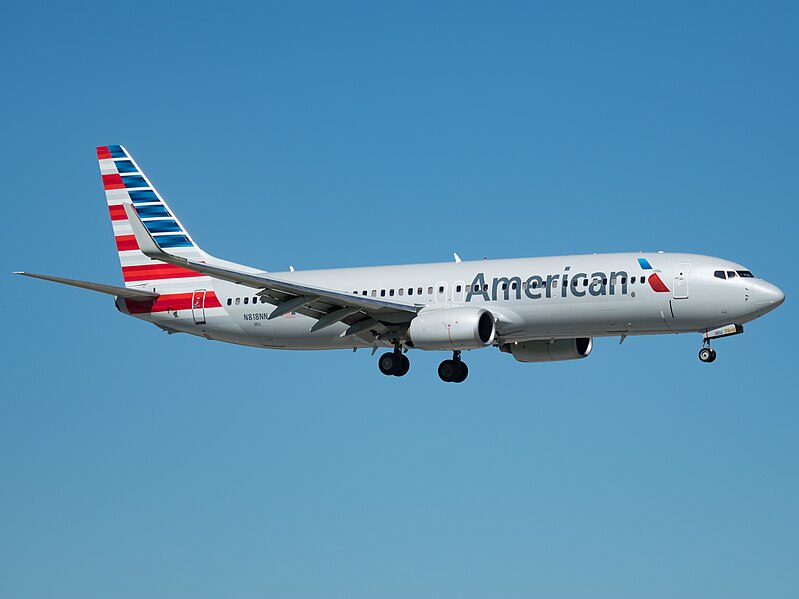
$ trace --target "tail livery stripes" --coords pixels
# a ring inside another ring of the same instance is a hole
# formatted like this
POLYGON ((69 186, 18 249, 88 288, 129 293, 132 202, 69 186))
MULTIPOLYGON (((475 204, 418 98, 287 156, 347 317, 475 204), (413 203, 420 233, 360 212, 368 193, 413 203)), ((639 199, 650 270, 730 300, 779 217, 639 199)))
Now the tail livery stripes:
POLYGON ((131 203, 159 246, 181 256, 197 260, 202 259, 202 253, 170 209, 124 148, 119 145, 97 146, 97 155, 125 283, 129 287, 134 286, 138 287, 156 282, 163 283, 179 279, 208 279, 196 272, 152 260, 140 252, 123 207, 123 203, 131 203))

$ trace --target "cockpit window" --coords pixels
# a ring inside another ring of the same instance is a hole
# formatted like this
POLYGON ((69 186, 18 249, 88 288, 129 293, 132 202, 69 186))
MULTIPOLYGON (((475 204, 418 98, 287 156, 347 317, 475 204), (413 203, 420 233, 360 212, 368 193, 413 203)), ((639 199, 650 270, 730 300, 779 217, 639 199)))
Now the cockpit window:
POLYGON ((727 271, 728 278, 733 278, 737 276, 735 271, 727 271))
POLYGON ((726 279, 726 276, 725 271, 721 270, 716 270, 714 273, 715 278, 726 279))
POLYGON ((740 270, 736 272, 740 277, 749 278, 754 278, 754 276, 750 271, 744 270, 740 270))

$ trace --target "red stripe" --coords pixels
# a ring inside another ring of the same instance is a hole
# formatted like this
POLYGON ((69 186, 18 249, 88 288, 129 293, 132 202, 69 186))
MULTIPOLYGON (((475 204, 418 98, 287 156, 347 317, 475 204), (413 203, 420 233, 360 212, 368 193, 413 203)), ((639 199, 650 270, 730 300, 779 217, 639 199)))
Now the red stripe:
POLYGON ((648 280, 650 285, 655 292, 669 292, 669 290, 657 274, 651 274, 648 280))
POLYGON ((133 266, 122 267, 123 273, 123 277, 126 282, 177 278, 206 276, 200 273, 169 264, 159 263, 154 264, 133 266))
POLYGON ((112 157, 110 151, 107 146, 99 146, 95 149, 97 150, 97 155, 98 159, 109 159, 112 157))
POLYGON ((124 189, 124 184, 120 175, 118 174, 106 174, 102 176, 103 183, 106 190, 113 189, 124 189))
MULTIPOLYGON (((125 300, 128 311, 132 314, 150 313, 181 310, 188 310, 192 308, 193 293, 175 294, 161 295, 153 302, 143 301, 139 301, 128 299, 125 300)), ((205 309, 221 307, 221 304, 213 291, 207 291, 205 299, 205 309)))
POLYGON ((127 215, 122 204, 108 206, 110 215, 112 221, 127 220, 127 215))
POLYGON ((136 250, 140 248, 139 247, 135 239, 134 235, 115 236, 115 238, 118 251, 136 250))

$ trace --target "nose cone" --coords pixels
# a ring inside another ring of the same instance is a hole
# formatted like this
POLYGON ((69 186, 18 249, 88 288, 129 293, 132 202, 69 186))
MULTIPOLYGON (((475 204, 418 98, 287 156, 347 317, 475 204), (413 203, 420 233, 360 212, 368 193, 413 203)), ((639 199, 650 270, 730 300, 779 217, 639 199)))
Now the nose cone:
POLYGON ((784 302, 785 296, 783 292, 776 286, 770 283, 763 281, 759 281, 755 293, 757 309, 760 314, 764 314, 778 307, 784 302))

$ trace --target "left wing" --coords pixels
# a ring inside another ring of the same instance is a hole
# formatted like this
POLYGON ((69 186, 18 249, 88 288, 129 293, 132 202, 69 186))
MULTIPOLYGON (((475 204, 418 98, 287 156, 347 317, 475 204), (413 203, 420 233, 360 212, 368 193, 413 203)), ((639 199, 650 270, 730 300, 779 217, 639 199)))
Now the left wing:
POLYGON ((363 333, 371 329, 377 330, 386 329, 388 325, 408 322, 415 317, 420 306, 389 301, 281 280, 261 274, 254 274, 192 260, 168 253, 160 247, 143 224, 132 204, 126 203, 124 207, 139 248, 149 258, 172 264, 219 279, 260 290, 258 294, 267 302, 277 306, 268 318, 275 318, 289 312, 298 312, 318 320, 310 331, 317 331, 339 322, 351 325, 341 336, 363 333))

